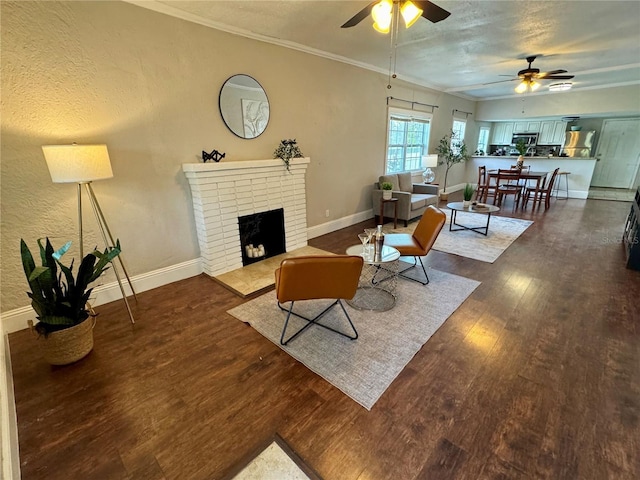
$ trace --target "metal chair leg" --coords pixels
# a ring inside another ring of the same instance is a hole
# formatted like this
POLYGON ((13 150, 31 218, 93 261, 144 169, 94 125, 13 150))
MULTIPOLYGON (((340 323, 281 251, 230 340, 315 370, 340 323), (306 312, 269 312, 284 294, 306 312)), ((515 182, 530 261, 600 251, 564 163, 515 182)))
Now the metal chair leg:
POLYGON ((281 345, 287 345, 292 340, 312 325, 316 325, 353 340, 358 339, 358 333, 340 299, 337 299, 314 318, 310 319, 293 311, 293 306, 295 302, 293 301, 288 309, 284 307, 278 301, 278 307, 282 310, 287 312, 287 316, 283 328, 280 340, 281 345), (354 337, 325 325, 318 323, 318 320, 337 304, 340 305, 354 333, 354 337), (286 340, 284 339, 291 314, 308 322, 286 340))
POLYGON ((423 263, 420 256, 414 256, 414 264, 410 266, 399 272, 398 271, 398 276, 421 284, 426 286, 430 281, 423 263), (421 281, 421 280, 404 275, 404 273, 416 267, 419 261, 426 279, 426 282, 421 281))

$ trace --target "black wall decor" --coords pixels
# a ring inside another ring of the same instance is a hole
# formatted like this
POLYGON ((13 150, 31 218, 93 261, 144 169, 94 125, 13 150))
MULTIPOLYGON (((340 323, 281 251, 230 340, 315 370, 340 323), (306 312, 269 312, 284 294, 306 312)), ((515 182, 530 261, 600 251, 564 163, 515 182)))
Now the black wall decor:
POLYGON ((202 153, 202 158, 205 163, 210 160, 213 160, 214 162, 218 162, 223 158, 225 157, 225 153, 221 153, 214 149, 211 153, 207 153, 207 152, 203 150, 202 153))

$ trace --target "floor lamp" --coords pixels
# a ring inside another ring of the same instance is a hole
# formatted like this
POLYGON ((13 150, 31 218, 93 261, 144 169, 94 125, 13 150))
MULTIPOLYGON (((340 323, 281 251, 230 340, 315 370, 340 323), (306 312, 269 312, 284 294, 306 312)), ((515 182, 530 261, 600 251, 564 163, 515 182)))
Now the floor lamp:
MULTIPOLYGON (((112 178, 113 174, 106 145, 46 145, 42 149, 53 183, 77 183, 78 227, 80 258, 84 258, 83 248, 82 205, 82 187, 84 186, 101 232, 104 242, 108 249, 114 248, 115 242, 91 185, 92 181, 112 178)), ((136 323, 129 305, 119 272, 114 259, 111 263, 132 324, 136 323)), ((119 260, 125 276, 136 300, 137 296, 120 254, 115 258, 119 260)))

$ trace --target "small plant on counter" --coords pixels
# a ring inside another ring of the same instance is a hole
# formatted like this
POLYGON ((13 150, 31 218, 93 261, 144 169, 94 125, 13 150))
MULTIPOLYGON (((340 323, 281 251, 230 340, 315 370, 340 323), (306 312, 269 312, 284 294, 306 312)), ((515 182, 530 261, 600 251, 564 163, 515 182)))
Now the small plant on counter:
POLYGON ((302 158, 303 155, 299 148, 295 139, 283 139, 278 146, 274 152, 274 158, 278 158, 282 159, 285 164, 287 171, 291 172, 290 171, 290 162, 291 158, 302 158))
POLYGON ((515 149, 518 151, 519 155, 525 155, 527 151, 527 147, 525 142, 523 139, 519 139, 515 146, 515 149))
POLYGON ((463 197, 465 201, 471 201, 472 198, 475 191, 472 185, 467 183, 464 188, 463 193, 463 197))

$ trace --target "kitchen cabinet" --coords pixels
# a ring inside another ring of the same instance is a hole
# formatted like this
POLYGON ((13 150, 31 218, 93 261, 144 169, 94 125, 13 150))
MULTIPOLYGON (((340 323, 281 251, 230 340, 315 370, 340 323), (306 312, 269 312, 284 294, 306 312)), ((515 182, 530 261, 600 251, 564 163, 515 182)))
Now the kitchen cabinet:
POLYGON ((540 134, 538 140, 538 145, 561 145, 564 141, 566 127, 566 123, 562 121, 541 121, 540 134))
POLYGON ((513 132, 516 133, 529 133, 527 129, 527 122, 515 122, 513 132))
POLYGON ((493 124, 493 127, 491 137, 491 144, 496 145, 510 145, 514 131, 514 123, 510 122, 498 122, 493 124))
POLYGON ((540 121, 536 121, 534 122, 528 122, 527 124, 527 128, 526 133, 540 133, 541 123, 540 121))

